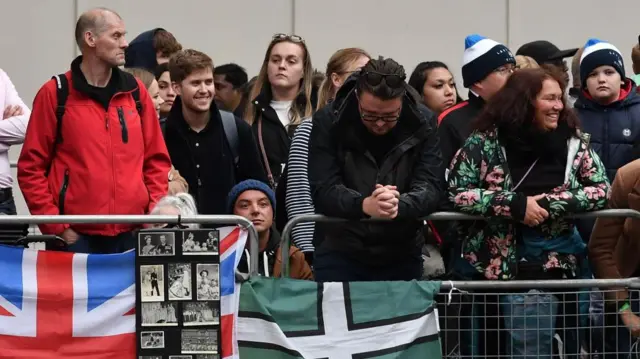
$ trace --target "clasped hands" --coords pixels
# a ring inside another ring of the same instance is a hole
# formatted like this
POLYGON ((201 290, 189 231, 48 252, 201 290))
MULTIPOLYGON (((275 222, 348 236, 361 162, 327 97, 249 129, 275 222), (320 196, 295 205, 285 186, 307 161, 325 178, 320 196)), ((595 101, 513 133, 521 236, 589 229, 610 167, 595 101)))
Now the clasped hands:
POLYGON ((549 216, 548 211, 539 205, 537 201, 545 197, 545 194, 540 194, 535 196, 528 196, 527 198, 526 211, 523 223, 528 226, 533 227, 537 226, 545 221, 549 216))
POLYGON ((393 219, 397 216, 400 193, 397 191, 397 187, 389 185, 385 186, 377 184, 375 189, 370 196, 366 197, 363 202, 363 212, 372 218, 393 219))

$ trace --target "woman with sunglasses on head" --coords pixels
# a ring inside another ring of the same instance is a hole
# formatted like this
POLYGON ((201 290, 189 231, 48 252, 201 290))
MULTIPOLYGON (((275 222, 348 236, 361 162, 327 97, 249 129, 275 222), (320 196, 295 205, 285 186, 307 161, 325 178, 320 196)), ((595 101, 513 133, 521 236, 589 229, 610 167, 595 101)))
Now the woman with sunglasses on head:
POLYGON ((438 114, 458 103, 463 101, 459 95, 453 75, 445 64, 439 61, 429 61, 418 64, 414 70, 409 80, 408 84, 416 90, 421 96, 425 105, 434 113, 438 114))
MULTIPOLYGON (((575 221, 563 217, 572 214, 603 209, 606 203, 609 185, 603 164, 589 143, 589 134, 580 132, 577 118, 573 111, 566 107, 562 75, 547 69, 523 69, 515 72, 507 81, 503 89, 491 98, 474 125, 475 129, 452 161, 448 179, 450 200, 459 212, 483 216, 487 221, 461 222, 462 255, 455 268, 460 276, 473 280, 539 280, 584 278, 588 265, 586 259, 586 246, 575 226, 575 221)), ((567 354, 576 355, 579 349, 575 341, 569 340, 578 333, 569 333, 570 328, 577 328, 577 295, 533 290, 533 294, 500 295, 499 300, 489 299, 501 305, 474 308, 474 320, 484 320, 501 313, 500 317, 516 319, 504 321, 499 327, 505 328, 508 356, 515 357, 535 354, 541 357, 551 357, 552 340, 556 331, 561 335, 567 354), (527 316, 543 321, 537 324, 527 321, 527 316), (523 326, 535 332, 524 337, 523 326)), ((485 336, 484 343, 495 343, 489 336, 499 334, 490 331, 480 334, 485 336)))
POLYGON ((308 118, 313 114, 315 102, 312 98, 312 85, 313 69, 307 47, 304 41, 300 36, 295 35, 275 34, 268 46, 260 72, 250 94, 250 99, 245 112, 245 120, 252 126, 271 186, 275 188, 286 164, 291 138, 295 130, 304 118, 308 118))
MULTIPOLYGON (((308 175, 308 164, 309 144, 313 123, 312 121, 305 121, 300 124, 293 137, 285 170, 280 180, 276 193, 278 208, 277 207, 276 226, 281 231, 288 221, 302 215, 307 215, 315 213, 310 191, 308 175)), ((349 76, 364 66, 371 59, 367 52, 358 48, 346 48, 339 50, 332 55, 327 65, 325 80, 320 87, 318 109, 331 102, 339 89, 349 76)), ((312 221, 294 226, 291 235, 292 243, 304 253, 308 263, 312 264, 314 248, 313 244, 314 230, 315 225, 312 221)))

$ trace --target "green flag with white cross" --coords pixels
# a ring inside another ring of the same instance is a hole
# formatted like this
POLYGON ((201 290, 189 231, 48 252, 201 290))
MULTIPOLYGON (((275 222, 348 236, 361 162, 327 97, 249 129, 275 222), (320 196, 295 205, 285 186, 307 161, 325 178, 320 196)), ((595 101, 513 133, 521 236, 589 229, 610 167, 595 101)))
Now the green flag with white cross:
POLYGON ((301 358, 310 359, 354 359, 377 358, 391 359, 410 358, 441 358, 438 317, 434 299, 440 288, 440 282, 381 282, 319 283, 298 280, 256 277, 242 284, 240 292, 237 333, 240 358, 283 359, 301 358))

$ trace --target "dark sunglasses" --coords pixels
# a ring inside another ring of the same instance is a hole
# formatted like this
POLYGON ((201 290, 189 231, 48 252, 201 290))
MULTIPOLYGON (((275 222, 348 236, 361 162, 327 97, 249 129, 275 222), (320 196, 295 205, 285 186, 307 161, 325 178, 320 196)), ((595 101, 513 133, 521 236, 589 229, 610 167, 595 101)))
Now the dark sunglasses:
POLYGON ((282 33, 280 33, 273 35, 272 40, 273 41, 290 41, 296 43, 303 43, 305 42, 303 38, 301 36, 297 35, 290 35, 282 33))
POLYGON ((400 76, 396 74, 386 74, 368 70, 362 72, 362 76, 364 76, 365 80, 368 84, 372 86, 376 86, 380 84, 384 80, 387 85, 392 88, 399 88, 403 86, 406 76, 400 76))

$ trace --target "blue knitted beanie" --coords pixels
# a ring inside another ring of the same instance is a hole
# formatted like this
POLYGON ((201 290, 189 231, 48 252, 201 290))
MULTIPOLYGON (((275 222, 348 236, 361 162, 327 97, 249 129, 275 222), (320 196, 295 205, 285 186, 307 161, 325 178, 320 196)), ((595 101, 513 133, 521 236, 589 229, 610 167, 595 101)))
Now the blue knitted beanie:
POLYGON ((263 192, 267 197, 270 201, 273 209, 275 211, 276 204, 275 195, 274 191, 266 184, 260 181, 252 179, 248 179, 250 180, 245 180, 235 185, 229 192, 227 202, 227 206, 229 213, 233 213, 234 206, 237 199, 242 193, 248 190, 255 190, 263 192))

